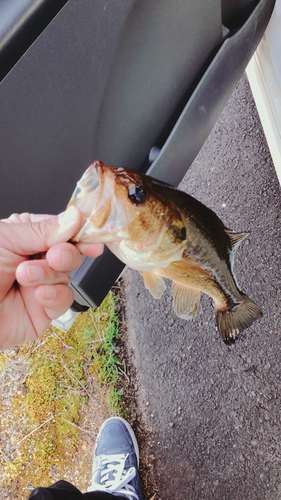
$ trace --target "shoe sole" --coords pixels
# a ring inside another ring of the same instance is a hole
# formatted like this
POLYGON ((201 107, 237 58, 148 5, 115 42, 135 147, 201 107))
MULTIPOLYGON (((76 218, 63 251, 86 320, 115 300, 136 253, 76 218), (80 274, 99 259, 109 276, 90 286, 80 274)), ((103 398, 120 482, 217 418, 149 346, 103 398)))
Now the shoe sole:
POLYGON ((112 420, 116 420, 116 419, 122 422, 126 427, 129 433, 133 443, 137 459, 138 467, 139 469, 139 448, 134 431, 133 430, 129 423, 127 421, 120 417, 111 417, 104 422, 101 427, 97 437, 96 439, 96 443, 97 443, 100 435, 106 423, 112 420))

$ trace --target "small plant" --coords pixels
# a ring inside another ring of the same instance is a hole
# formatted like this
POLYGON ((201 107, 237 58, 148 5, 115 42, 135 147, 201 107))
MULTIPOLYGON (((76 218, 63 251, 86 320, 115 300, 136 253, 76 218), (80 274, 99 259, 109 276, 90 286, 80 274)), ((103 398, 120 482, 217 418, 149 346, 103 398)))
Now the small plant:
POLYGON ((111 388, 108 390, 107 396, 107 400, 110 405, 120 414, 122 413, 122 410, 120 404, 124 390, 123 388, 119 389, 111 388))
POLYGON ((104 341, 98 349, 97 351, 97 355, 99 358, 100 366, 98 372, 99 379, 101 383, 106 384, 116 384, 120 376, 117 365, 121 363, 115 358, 113 347, 114 340, 118 338, 119 334, 118 332, 117 321, 116 324, 111 324, 110 328, 105 332, 105 337, 104 341))

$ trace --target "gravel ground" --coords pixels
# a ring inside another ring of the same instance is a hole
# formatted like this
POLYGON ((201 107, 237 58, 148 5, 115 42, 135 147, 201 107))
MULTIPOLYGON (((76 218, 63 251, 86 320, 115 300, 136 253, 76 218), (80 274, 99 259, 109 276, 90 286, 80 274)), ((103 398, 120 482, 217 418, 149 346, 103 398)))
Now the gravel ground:
POLYGON ((279 311, 280 289, 280 188, 247 80, 243 77, 200 153, 187 173, 180 187, 215 211, 228 227, 236 231, 251 231, 250 237, 240 245, 236 253, 234 269, 239 285, 262 309, 264 316, 243 333, 234 346, 226 346, 221 340, 215 325, 215 316, 211 301, 207 296, 202 296, 199 315, 192 321, 188 322, 178 319, 173 312, 170 285, 160 301, 154 300, 143 284, 139 273, 129 270, 125 272, 129 344, 134 352, 134 361, 139 377, 139 406, 147 428, 154 438, 149 445, 152 475, 154 479, 157 499, 232 500, 281 500, 281 425, 280 418, 281 396, 280 380, 281 374, 281 316, 279 311))

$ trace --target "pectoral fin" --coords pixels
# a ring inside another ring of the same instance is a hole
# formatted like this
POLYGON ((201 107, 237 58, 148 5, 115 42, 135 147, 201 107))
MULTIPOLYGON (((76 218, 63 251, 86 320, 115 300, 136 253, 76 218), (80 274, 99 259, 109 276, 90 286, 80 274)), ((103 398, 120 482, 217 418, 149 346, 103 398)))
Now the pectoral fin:
POLYGON ((200 297, 200 291, 184 286, 174 282, 173 300, 173 304, 174 310, 178 316, 182 319, 191 319, 195 317, 199 309, 200 297))
POLYGON ((165 283, 162 277, 154 273, 150 272, 142 271, 141 273, 143 277, 145 286, 150 291, 154 298, 159 299, 163 293, 166 287, 165 283))

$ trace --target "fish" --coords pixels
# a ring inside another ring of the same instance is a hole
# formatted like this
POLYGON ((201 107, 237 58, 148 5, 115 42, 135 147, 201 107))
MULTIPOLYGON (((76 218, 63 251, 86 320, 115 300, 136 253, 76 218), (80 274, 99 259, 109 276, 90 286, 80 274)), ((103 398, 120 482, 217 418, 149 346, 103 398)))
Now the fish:
POLYGON ((81 209, 83 220, 81 228, 71 241, 88 243, 102 242, 126 265, 142 274, 145 286, 157 300, 161 297, 166 287, 164 277, 173 282, 173 308, 178 317, 186 320, 194 318, 198 312, 201 294, 203 292, 212 298, 216 312, 217 327, 223 341, 232 343, 244 329, 248 328, 254 321, 262 316, 261 310, 248 296, 239 289, 233 271, 233 254, 240 243, 250 233, 237 233, 227 228, 216 214, 199 201, 188 194, 165 183, 138 172, 121 167, 105 166, 100 160, 95 160, 89 167, 78 182, 67 207, 74 205, 81 209))

